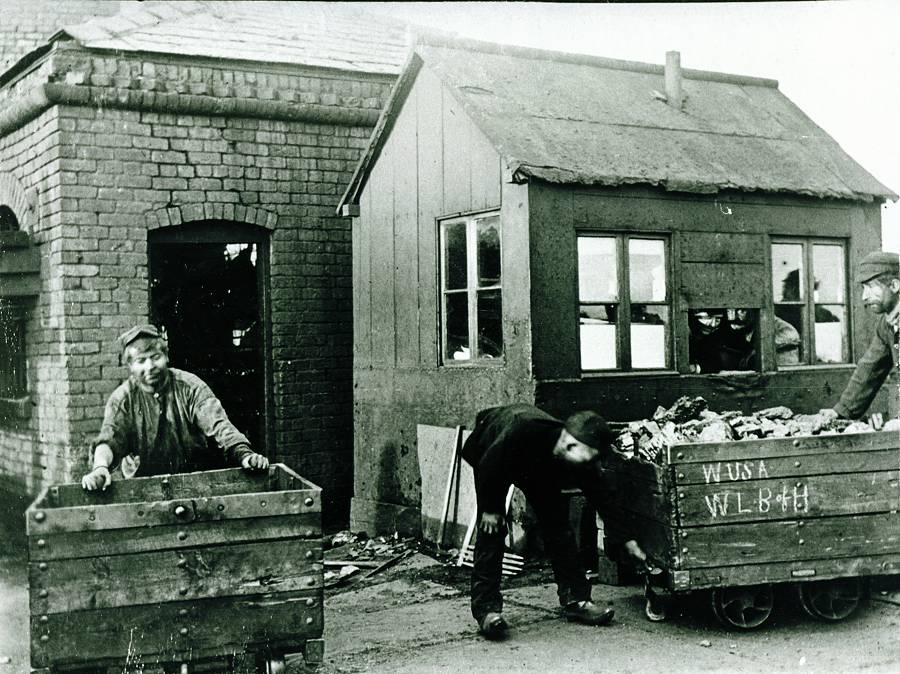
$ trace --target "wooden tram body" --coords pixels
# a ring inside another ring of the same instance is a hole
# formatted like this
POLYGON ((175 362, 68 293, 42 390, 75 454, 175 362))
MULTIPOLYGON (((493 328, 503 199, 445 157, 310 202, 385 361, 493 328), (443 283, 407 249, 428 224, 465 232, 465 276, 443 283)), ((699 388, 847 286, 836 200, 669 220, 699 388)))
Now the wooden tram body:
POLYGON ((124 665, 142 671, 207 671, 203 668, 218 661, 230 671, 281 671, 284 653, 303 652, 308 663, 321 663, 323 647, 323 579, 320 489, 280 463, 259 474, 232 469, 114 481, 105 492, 85 492, 77 483, 46 488, 27 511, 32 666, 39 672, 91 671, 121 671, 124 665))
POLYGON ((637 458, 624 461, 615 467, 627 495, 620 512, 653 564, 665 572, 655 577, 654 583, 675 594, 698 590, 711 590, 713 609, 718 617, 734 627, 753 628, 766 621, 771 610, 773 584, 796 583, 802 606, 817 619, 836 620, 848 616, 860 601, 862 579, 900 572, 900 432, 879 432, 676 445, 669 449, 666 463, 660 466, 637 458))

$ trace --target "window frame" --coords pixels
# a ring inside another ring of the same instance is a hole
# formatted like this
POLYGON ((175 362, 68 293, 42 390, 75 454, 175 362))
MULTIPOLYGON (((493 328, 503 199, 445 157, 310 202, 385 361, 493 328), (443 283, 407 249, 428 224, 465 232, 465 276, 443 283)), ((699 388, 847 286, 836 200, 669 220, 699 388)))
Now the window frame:
POLYGON ((501 355, 494 357, 481 356, 479 352, 478 335, 478 291, 496 290, 500 292, 501 302, 501 337, 503 328, 503 244, 501 210, 497 208, 484 211, 471 212, 437 219, 438 317, 438 362, 440 366, 459 367, 495 367, 505 363, 506 355, 506 341, 501 341, 501 355), (477 222, 492 217, 498 218, 500 269, 499 283, 486 286, 478 286, 478 249, 477 222), (467 299, 467 315, 468 339, 471 357, 467 359, 453 360, 448 352, 447 315, 446 297, 450 294, 464 294, 467 299), (446 231, 448 226, 466 223, 466 287, 462 289, 447 289, 446 231))
MULTIPOLYGON (((770 287, 771 295, 771 314, 773 322, 777 316, 776 311, 777 306, 802 306, 803 333, 801 337, 801 345, 803 349, 803 362, 789 365, 779 365, 775 356, 773 360, 774 370, 788 370, 818 367, 845 367, 854 363, 853 345, 850 333, 852 304, 850 292, 849 251, 848 241, 843 238, 788 236, 771 236, 769 243, 768 265, 772 266, 772 247, 777 244, 802 246, 803 284, 805 291, 805 298, 797 301, 776 301, 775 286, 770 287), (843 282, 843 303, 823 303, 815 301, 815 275, 813 250, 816 245, 836 246, 841 248, 844 275, 843 282), (816 362, 815 324, 815 310, 817 305, 838 305, 844 307, 844 322, 842 336, 842 351, 846 357, 842 362, 821 363, 816 362)), ((774 347, 775 334, 773 326, 771 338, 774 347)), ((774 280, 770 272, 770 283, 774 280)))
MULTIPOLYGON (((11 382, 10 389, 0 388, 0 400, 9 401, 17 401, 29 397, 27 370, 28 366, 27 349, 27 329, 28 311, 25 302, 0 298, 0 331, 7 331, 4 324, 8 321, 12 326, 12 330, 16 333, 13 338, 16 343, 14 351, 7 357, 0 359, 0 365, 5 365, 8 360, 13 366, 13 373, 2 372, 3 377, 0 381, 5 388, 7 380, 11 382)), ((5 342, 5 335, 0 341, 5 342)))
POLYGON ((675 373, 675 321, 672 290, 674 280, 672 254, 672 241, 670 233, 591 230, 577 230, 575 241, 575 291, 577 324, 576 337, 579 373, 584 376, 627 374, 632 375, 667 373, 675 373), (578 241, 582 238, 603 238, 614 239, 617 259, 617 281, 618 299, 617 303, 605 302, 582 302, 580 295, 580 267, 578 259, 578 241), (584 369, 581 362, 581 307, 594 306, 617 304, 616 337, 616 368, 584 369), (666 298, 662 301, 631 301, 629 246, 630 240, 662 241, 663 245, 664 262, 666 278, 666 298), (631 305, 662 306, 668 308, 668 316, 665 324, 664 355, 664 366, 656 368, 633 368, 631 341, 631 305))

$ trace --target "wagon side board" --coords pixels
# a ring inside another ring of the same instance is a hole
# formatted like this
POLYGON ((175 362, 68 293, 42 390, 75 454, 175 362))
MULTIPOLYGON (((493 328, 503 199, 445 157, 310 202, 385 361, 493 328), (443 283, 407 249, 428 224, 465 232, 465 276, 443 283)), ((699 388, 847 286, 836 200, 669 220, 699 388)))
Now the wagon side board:
POLYGON ((63 666, 73 664, 109 665, 129 661, 135 670, 160 663, 194 660, 225 654, 268 650, 290 652, 301 651, 305 640, 320 638, 323 632, 322 588, 287 592, 263 593, 248 597, 226 597, 55 613, 45 617, 31 616, 32 664, 36 666, 63 666))
POLYGON ((658 506, 672 510, 670 538, 674 543, 670 573, 671 589, 684 590, 769 583, 796 582, 854 576, 900 574, 900 433, 866 433, 683 445, 670 448, 668 469, 671 486, 658 506))
POLYGON ((679 563, 676 541, 677 528, 676 511, 671 506, 673 489, 668 468, 639 459, 616 461, 609 469, 618 487, 618 497, 612 515, 628 537, 635 539, 653 563, 669 568, 677 567, 679 563))

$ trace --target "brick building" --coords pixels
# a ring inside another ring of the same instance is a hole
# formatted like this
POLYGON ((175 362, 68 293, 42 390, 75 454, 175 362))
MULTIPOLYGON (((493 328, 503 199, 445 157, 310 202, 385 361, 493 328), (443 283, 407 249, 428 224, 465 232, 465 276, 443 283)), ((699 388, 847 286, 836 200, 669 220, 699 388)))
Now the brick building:
POLYGON ((352 375, 350 220, 333 215, 340 195, 350 178, 404 58, 408 39, 402 28, 340 6, 294 3, 122 2, 120 14, 61 29, 12 63, 0 76, 0 300, 3 349, 0 361, 0 475, 7 487, 32 493, 42 485, 72 480, 80 474, 107 396, 125 374, 114 341, 123 328, 150 319, 169 333, 172 365, 196 371, 214 387, 233 420, 269 455, 288 464, 326 489, 326 518, 345 519, 352 482, 352 375))

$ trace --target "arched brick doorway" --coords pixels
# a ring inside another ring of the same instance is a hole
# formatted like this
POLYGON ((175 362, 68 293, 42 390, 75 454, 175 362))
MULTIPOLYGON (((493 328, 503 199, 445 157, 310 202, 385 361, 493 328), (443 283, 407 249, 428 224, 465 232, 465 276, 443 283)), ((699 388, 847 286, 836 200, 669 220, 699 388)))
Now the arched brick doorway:
POLYGON ((271 454, 268 439, 271 379, 265 354, 269 353, 268 314, 268 276, 269 232, 262 227, 226 221, 207 220, 150 231, 148 245, 151 321, 165 330, 168 336, 171 366, 191 371, 207 382, 222 402, 232 422, 249 437, 256 449, 271 454))

